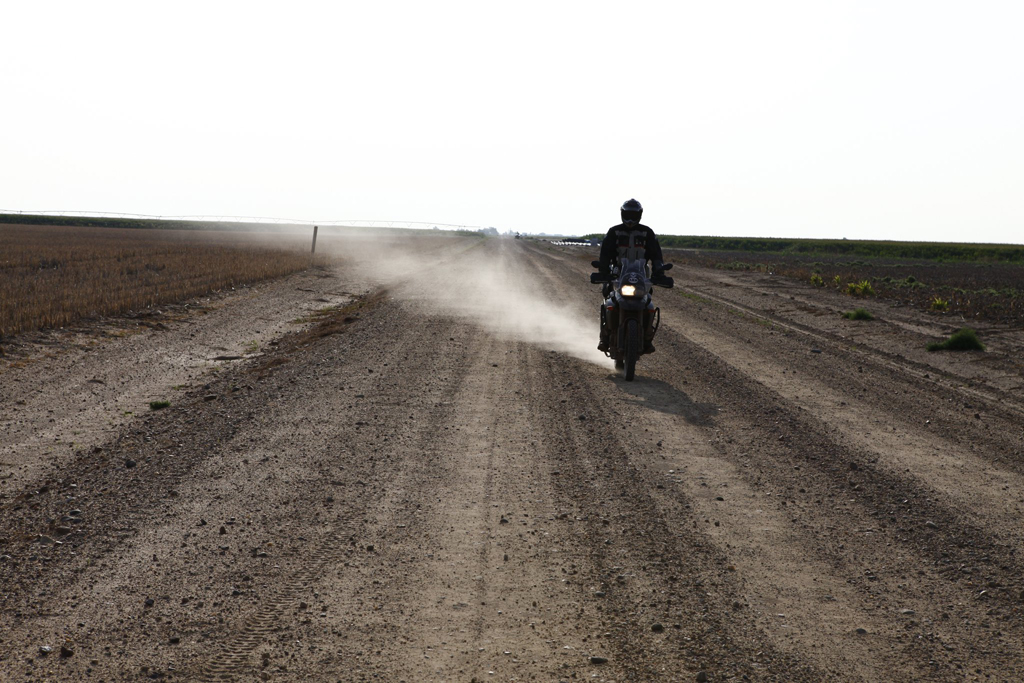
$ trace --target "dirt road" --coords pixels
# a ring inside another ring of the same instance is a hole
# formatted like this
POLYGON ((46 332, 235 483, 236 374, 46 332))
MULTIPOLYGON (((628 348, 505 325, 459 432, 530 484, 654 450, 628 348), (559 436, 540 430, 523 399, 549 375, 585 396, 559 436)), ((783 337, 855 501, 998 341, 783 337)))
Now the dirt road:
POLYGON ((926 354, 923 343, 952 329, 949 322, 872 302, 876 322, 850 322, 837 317, 850 299, 762 275, 694 270, 676 273, 677 290, 657 292, 664 320, 655 355, 641 358, 636 382, 625 383, 595 351, 597 292, 587 281, 589 254, 521 241, 469 239, 457 245, 396 247, 393 273, 383 281, 349 263, 332 273, 306 274, 216 304, 209 316, 185 315, 128 338, 107 338, 0 369, 0 611, 0 680, 545 681, 1024 681, 1024 524, 1024 375, 1021 332, 985 329, 986 354, 926 354), (135 374, 148 349, 161 358, 202 357, 184 379, 147 361, 145 383, 135 374), (185 383, 164 411, 125 410, 159 394, 160 383, 185 383), (277 337, 240 352, 249 334, 259 308, 277 337), (321 298, 340 307, 289 334, 285 322, 309 313, 321 298), (212 363, 197 339, 247 358, 212 363))

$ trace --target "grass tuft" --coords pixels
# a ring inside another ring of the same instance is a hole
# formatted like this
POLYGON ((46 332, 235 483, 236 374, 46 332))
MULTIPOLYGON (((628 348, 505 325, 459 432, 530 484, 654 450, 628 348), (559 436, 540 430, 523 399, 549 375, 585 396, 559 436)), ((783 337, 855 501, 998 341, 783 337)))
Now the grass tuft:
POLYGON ((985 351, 985 347, 979 340, 975 331, 969 328, 962 328, 943 341, 929 343, 926 348, 930 352, 943 350, 958 351, 985 351))
POLYGON ((860 297, 865 296, 875 296, 875 290, 869 280, 862 280, 859 282, 848 282, 846 288, 846 293, 852 296, 860 297))
POLYGON ((169 401, 163 400, 159 400, 157 401, 153 401, 149 403, 149 408, 154 411, 166 408, 171 405, 169 401))
POLYGON ((841 316, 850 320, 873 320, 874 316, 866 308, 858 308, 844 313, 841 316))

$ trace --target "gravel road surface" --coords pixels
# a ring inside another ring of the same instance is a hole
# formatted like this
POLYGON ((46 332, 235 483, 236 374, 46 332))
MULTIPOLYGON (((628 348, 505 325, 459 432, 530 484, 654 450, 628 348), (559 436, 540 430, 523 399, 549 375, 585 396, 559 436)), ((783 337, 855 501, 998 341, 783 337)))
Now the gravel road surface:
POLYGON ((958 327, 960 322, 869 301, 875 321, 848 322, 837 314, 864 302, 763 274, 691 269, 674 271, 677 288, 656 292, 664 326, 628 384, 595 349, 599 290, 588 283, 590 253, 519 240, 425 238, 393 249, 390 272, 381 277, 354 259, 205 302, 200 311, 175 309, 128 334, 84 330, 0 361, 0 681, 266 680, 283 681, 1024 681, 1024 410, 1021 330, 980 329, 987 353, 925 353, 924 344, 958 327), (147 402, 165 397, 172 405, 152 412, 147 402))

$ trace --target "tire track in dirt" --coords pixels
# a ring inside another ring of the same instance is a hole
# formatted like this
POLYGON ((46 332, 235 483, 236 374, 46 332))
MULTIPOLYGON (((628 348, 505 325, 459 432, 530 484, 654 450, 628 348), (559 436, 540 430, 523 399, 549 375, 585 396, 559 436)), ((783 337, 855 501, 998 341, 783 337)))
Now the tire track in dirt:
MULTIPOLYGON (((698 361, 690 366, 691 385, 695 366, 705 368, 698 374, 724 375, 713 385, 722 406, 762 406, 755 414, 727 410, 719 421, 726 452, 736 458, 750 483, 770 498, 761 503, 785 514, 807 555, 819 557, 869 600, 884 606, 893 627, 902 618, 934 639, 940 638, 951 647, 919 653, 919 657, 945 662, 950 669, 969 663, 973 657, 969 643, 980 638, 971 624, 987 623, 993 607, 1000 603, 1008 621, 994 631, 1010 628, 1016 635, 996 633, 1005 666, 1014 660, 1011 654, 1020 644, 1020 621, 1014 588, 1017 562, 1012 549, 944 503, 944 496, 916 481, 879 470, 874 455, 850 449, 833 441, 831 425, 819 422, 755 383, 727 376, 732 368, 708 358, 701 359, 702 348, 689 348, 698 361), (973 585, 972 574, 980 574, 987 588, 973 585), (922 619, 897 617, 909 608, 922 619)), ((887 634, 891 644, 903 637, 890 626, 887 634)))
POLYGON ((132 319, 113 319, 96 325, 29 335, 25 343, 27 359, 4 358, 0 366, 0 468, 11 470, 0 477, 0 495, 10 493, 47 474, 56 463, 69 464, 77 457, 74 452, 104 445, 120 431, 133 429, 150 401, 172 397, 174 404, 181 402, 180 390, 187 385, 208 383, 208 370, 219 365, 211 359, 222 354, 245 356, 295 327, 293 320, 329 303, 338 304, 351 300, 355 295, 337 291, 342 285, 334 275, 318 268, 274 281, 258 283, 231 293, 201 298, 132 319))
MULTIPOLYGON (((141 563, 149 556, 141 549, 150 545, 164 553, 166 531, 160 531, 166 496, 152 496, 152 510, 142 503, 148 486, 154 491, 172 485, 177 493, 170 504, 185 513, 176 512, 186 539, 197 532, 184 530, 195 525, 200 509, 208 515, 216 508, 225 511, 217 516, 226 520, 228 510, 235 514, 237 502, 247 489, 258 490, 259 481, 278 482, 278 489, 269 500, 275 500, 285 516, 277 522, 264 521, 259 527, 267 530, 278 525, 287 536, 275 538, 274 560, 248 560, 246 564, 267 566, 266 570, 254 572, 253 586, 260 599, 251 610, 225 604, 220 608, 223 620, 219 625, 200 617, 192 607, 169 611, 159 599, 154 607, 136 610, 130 606, 117 610, 139 625, 140 633, 132 633, 133 647, 144 661, 152 656, 146 654, 156 645, 145 638, 153 620, 144 616, 148 612, 166 621, 156 630, 166 632, 171 625, 170 620, 179 622, 180 654, 187 662, 183 668, 179 660, 176 670, 191 671, 193 676, 223 679, 257 667, 249 658, 260 647, 269 631, 287 622, 282 611, 312 579, 337 561, 340 551, 336 541, 365 527, 365 515, 359 513, 372 501, 376 491, 386 490, 389 460, 373 453, 379 449, 376 433, 364 439, 359 432, 369 431, 378 414, 356 408, 357 414, 368 419, 344 419, 324 427, 323 412, 318 412, 313 394, 336 393, 335 386, 348 384, 348 396, 378 395, 380 402, 374 405, 387 405, 389 393, 402 402, 410 357, 418 357, 422 362, 419 400, 408 411, 417 414, 413 421, 429 432, 429 425, 445 420, 443 404, 430 400, 430 395, 439 393, 448 380, 459 380, 459 365, 450 359, 461 352, 456 346, 438 345, 429 353, 420 350, 424 339, 430 336, 431 325, 411 327, 406 317, 387 307, 358 325, 348 334, 318 338, 314 345, 302 347, 303 363, 296 363, 297 358, 270 358, 254 371, 241 370, 240 376, 225 378, 224 394, 241 397, 247 390, 231 394, 227 389, 233 382, 255 381, 262 391, 250 401, 242 398, 242 406, 227 412, 216 404, 196 399, 188 424, 180 424, 181 416, 170 413, 154 417, 189 433, 192 437, 180 445, 193 455, 180 461, 175 480, 167 479, 165 470, 147 472, 161 476, 126 480, 123 484, 108 480, 92 481, 92 485, 106 484, 112 490, 129 489, 133 532, 111 539, 108 547, 97 554, 92 533, 115 522, 104 521, 103 510, 89 504, 88 491, 76 501, 85 511, 92 525, 82 531, 83 543, 77 546, 79 562, 72 552, 43 565, 56 575, 74 577, 64 591, 56 591, 42 604, 62 605, 68 601, 61 594, 96 592, 83 586, 112 578, 114 583, 103 591, 118 603, 125 602, 117 586, 146 568, 141 563), (371 367, 362 374, 353 373, 331 361, 347 348, 357 348, 366 332, 390 341, 361 356, 371 367), (287 519, 288 511, 317 510, 333 496, 335 507, 350 508, 338 515, 333 528, 323 528, 321 513, 307 514, 310 520, 287 519), (278 468, 276 451, 286 453, 296 441, 296 433, 287 427, 292 421, 299 426, 298 438, 303 444, 303 460, 312 467, 304 474, 300 462, 283 462, 278 468), (341 464, 330 457, 335 442, 366 450, 365 456, 341 464), (225 644, 218 655, 201 643, 212 638, 225 644), (282 476, 298 484, 308 481, 313 485, 297 489, 294 485, 281 488, 282 476), (173 613, 187 611, 196 615, 184 621, 173 613), (292 388, 297 384, 305 387, 306 396, 296 394, 292 388), (253 473, 269 469, 268 473, 246 483, 253 473), (279 562, 284 570, 269 570, 268 562, 279 562), (195 507, 196 496, 213 499, 195 507), (436 363, 445 369, 434 380, 436 363), (205 466, 196 457, 209 459, 212 468, 205 466), (224 431, 224 421, 234 423, 232 430, 224 431), (319 451, 326 456, 317 465, 315 459, 319 451), (401 330, 416 329, 417 334, 401 334, 401 330), (210 489, 209 481, 224 481, 210 489), (266 442, 257 445, 261 433, 266 442), (323 538, 318 548, 316 538, 323 538), (243 458, 247 464, 240 470, 243 458)), ((156 570, 155 574, 143 579, 132 593, 148 585, 162 592, 190 591, 190 586, 172 587, 165 583, 192 563, 204 561, 191 548, 177 552, 181 559, 156 570)), ((21 623, 22 642, 45 641, 50 622, 59 630, 70 618, 62 607, 45 619, 32 618, 21 623)), ((116 642, 119 626, 100 623, 99 628, 110 630, 107 639, 95 635, 96 618, 89 616, 79 620, 90 625, 88 640, 96 642, 116 642)), ((234 559, 229 559, 217 572, 230 571, 226 578, 211 577, 210 587, 229 585, 238 581, 234 559)), ((4 579, 7 598, 30 598, 19 589, 16 579, 9 582, 4 579)), ((385 432, 393 429, 400 415, 389 411, 378 427, 385 432)), ((66 669, 88 661, 77 657, 66 661, 52 660, 66 669)), ((148 664, 148 673, 173 673, 174 669, 148 664)), ((111 519, 124 519, 125 510, 119 507, 110 507, 111 519)), ((6 563, 4 569, 28 569, 26 565, 6 563)), ((27 605, 21 612, 27 616, 41 608, 27 605)), ((188 605, 199 604, 201 613, 203 601, 192 597, 188 605)), ((154 451, 161 446, 159 438, 150 442, 154 451)), ((110 468, 110 472, 123 473, 124 468, 110 468)), ((243 597, 251 591, 241 586, 243 597)), ((237 528, 228 526, 233 537, 237 528)), ((144 469, 141 464, 129 472, 144 469)), ((80 633, 74 640, 84 639, 80 633)), ((229 542, 234 553, 235 543, 229 542)), ((163 657, 156 653, 157 662, 163 657)))
POLYGON ((676 292, 711 305, 717 305, 743 316, 748 316, 754 320, 768 322, 774 326, 797 333, 805 339, 837 349, 861 363, 873 365, 878 370, 885 368, 906 380, 912 379, 932 385, 933 389, 961 395, 970 400, 985 402, 993 412, 1003 414, 1006 418, 1019 420, 1024 414, 1024 402, 1018 394, 1005 391, 993 386, 979 386, 975 380, 961 376, 951 371, 915 361, 900 354, 873 347, 864 347, 851 340, 829 332, 711 293, 704 288, 690 286, 676 292))
MULTIPOLYGON (((588 658, 597 654, 602 634, 595 619, 579 611, 582 589, 576 580, 581 554, 574 552, 573 516, 564 511, 565 504, 554 495, 544 443, 548 435, 535 429, 533 407, 537 394, 548 390, 536 385, 536 367, 541 351, 485 336, 474 351, 467 383, 452 398, 455 420, 431 447, 431 471, 415 470, 402 479, 419 483, 403 490, 417 511, 402 534, 390 534, 391 558, 409 558, 400 580, 381 587, 365 586, 382 608, 377 620, 384 624, 402 619, 401 632, 389 632, 378 660, 388 664, 374 670, 389 680, 485 680, 491 676, 558 680, 579 675, 617 676, 619 664, 593 665, 588 658)), ((400 509, 380 514, 392 522, 410 519, 400 509)), ((384 563, 374 567, 373 574, 388 572, 384 563)))
POLYGON ((594 571, 589 579, 600 588, 606 627, 617 647, 617 656, 634 680, 690 680, 702 670, 722 680, 733 677, 767 681, 784 672, 787 680, 821 680, 822 673, 805 661, 776 649, 743 612, 745 599, 727 557, 694 525, 691 512, 664 509, 651 494, 656 488, 641 473, 647 457, 633 430, 639 423, 617 411, 606 411, 596 397, 606 390, 607 375, 582 372, 568 364, 550 369, 552 386, 560 386, 587 415, 587 421, 569 422, 548 451, 563 473, 573 473, 560 478, 559 490, 579 507, 585 533, 585 548, 594 571))
MULTIPOLYGON (((643 359, 653 363, 643 369, 662 379, 652 380, 645 376, 635 386, 643 386, 650 382, 665 382, 664 394, 671 395, 671 388, 689 384, 693 389, 702 391, 700 398, 689 401, 684 395, 682 402, 690 404, 676 410, 693 414, 695 401, 722 406, 723 412, 713 439, 729 458, 737 461, 730 469, 745 474, 750 484, 762 490, 760 507, 775 507, 778 514, 792 519, 789 538, 798 539, 811 557, 820 556, 823 566, 835 566, 833 583, 850 583, 865 593, 871 592, 864 586, 877 586, 879 567, 890 565, 888 545, 901 541, 878 528, 879 508, 899 505, 902 527, 918 522, 914 529, 899 529, 904 543, 917 558, 901 563, 905 569, 917 572, 928 566, 929 590, 918 591, 919 603, 927 605, 942 601, 949 605, 959 605, 966 599, 975 603, 956 616, 971 620, 963 629, 945 624, 946 643, 938 643, 932 632, 922 633, 932 644, 917 647, 918 653, 905 645, 903 656, 896 652, 874 659, 867 671, 891 670, 892 662, 906 661, 917 676, 935 677, 936 665, 927 663, 936 652, 945 654, 947 647, 956 650, 956 654, 943 663, 951 673, 971 665, 972 655, 970 647, 948 645, 974 640, 977 648, 987 651, 987 660, 998 670, 1014 670, 1012 654, 1019 646, 1019 627, 1011 626, 1018 635, 1008 636, 1000 631, 1009 622, 1016 623, 1018 609, 1014 590, 1016 565, 1009 548, 977 526, 965 523, 960 515, 938 503, 944 496, 911 482, 876 472, 870 455, 851 453, 841 445, 832 443, 834 432, 831 425, 809 422, 798 406, 793 406, 786 398, 760 386, 758 375, 751 381, 744 374, 749 363, 737 363, 735 358, 727 354, 725 363, 706 352, 716 338, 710 330, 702 339, 703 347, 692 346, 685 339, 672 337, 670 329, 675 324, 685 326, 689 317, 674 315, 665 318, 669 322, 658 348, 672 353, 643 359), (837 524, 818 525, 815 533, 807 533, 812 527, 805 522, 806 511, 796 512, 794 498, 818 497, 819 502, 845 490, 853 493, 861 524, 852 526, 844 516, 829 521, 837 524), (997 610, 977 604, 978 591, 963 591, 957 586, 947 590, 950 580, 936 574, 949 574, 950 564, 955 572, 960 566, 977 568, 980 561, 988 572, 983 602, 992 600, 993 584, 1001 588, 997 610), (971 624, 986 624, 997 619, 1003 620, 995 631, 995 653, 985 638, 975 635, 971 624), (776 485, 785 482, 788 490, 781 504, 764 498, 765 476, 776 485), (823 555, 818 551, 819 539, 830 536, 853 540, 852 548, 844 548, 842 542, 823 555), (860 576, 842 561, 847 557, 868 557, 869 577, 860 576), (730 420, 729 416, 751 413, 750 406, 760 406, 760 415, 771 414, 772 420, 755 421, 730 420), (809 465, 827 475, 816 488, 806 482, 809 465), (792 457, 800 451, 821 454, 819 464, 792 457), (858 537, 867 535, 885 537, 877 543, 856 543, 858 537), (923 523, 934 517, 942 531, 934 534, 923 523), (689 358, 684 368, 672 368, 673 363, 665 359, 689 358), (798 482, 809 492, 795 497, 798 482), (756 479, 749 470, 756 466, 758 470, 756 479), (847 470, 847 463, 853 463, 857 470, 847 470), (738 439, 750 432, 755 438, 738 439), (926 663, 915 667, 911 663, 915 660, 926 663), (810 439, 803 437, 808 433, 818 436, 810 439), (935 572, 933 565, 946 568, 935 572), (958 550, 949 558, 951 547, 958 550), (786 447, 778 447, 780 437, 786 447), (742 388, 741 393, 729 390, 742 388), (857 533, 865 528, 869 533, 857 533)), ((658 418, 674 410, 664 403, 648 414, 648 422, 665 424, 662 429, 651 429, 659 434, 671 433, 672 425, 658 418)), ((886 587, 889 595, 895 596, 904 591, 898 581, 886 587)), ((936 623, 951 619, 948 613, 933 609, 936 623)), ((810 629, 811 637, 828 632, 826 623, 810 629)), ((688 474, 707 474, 689 463, 688 474)), ((649 393, 640 403, 657 403, 649 393)), ((769 564, 765 573, 769 574, 781 568, 769 564)), ((916 618, 903 617, 903 621, 920 624, 916 618)), ((728 338, 728 329, 720 329, 721 338, 728 338)), ((802 573, 810 579, 815 573, 805 569, 802 573)), ((648 442, 651 452, 656 452, 656 444, 648 442)), ((896 633, 893 642, 904 638, 896 633)), ((705 315, 697 321, 706 325, 705 315)))
MULTIPOLYGON (((834 439, 870 456, 864 457, 893 476, 919 478, 921 485, 941 493, 978 526, 985 526, 1000 537, 1002 543, 1019 546, 1024 539, 1024 532, 1019 525, 1021 518, 1020 500, 1007 499, 1006 491, 1024 491, 1024 477, 1015 470, 993 464, 1007 461, 1018 445, 1011 444, 997 419, 993 433, 964 438, 962 434, 951 439, 932 430, 930 420, 908 419, 906 410, 880 411, 876 397, 862 398, 868 393, 860 380, 844 381, 834 358, 804 357, 783 351, 761 354, 735 336, 710 329, 691 318, 684 338, 735 366, 756 368, 756 380, 797 408, 828 424, 834 439)), ((931 411, 937 421, 942 419, 942 409, 931 411)), ((984 424, 987 432, 992 417, 984 424)))
MULTIPOLYGON (((209 681, 229 679, 258 669, 251 656, 280 628, 288 606, 294 607, 300 595, 308 593, 311 586, 325 584, 334 570, 347 580, 356 538, 376 539, 374 543, 364 545, 369 556, 388 557, 380 542, 385 524, 381 511, 389 509, 411 472, 427 464, 420 456, 436 438, 435 425, 451 421, 451 402, 431 399, 431 394, 442 394, 462 384, 468 369, 462 361, 462 343, 450 344, 449 332, 472 339, 464 328, 454 328, 445 321, 419 319, 419 327, 410 326, 410 314, 396 301, 370 318, 372 337, 391 340, 384 347, 387 371, 379 373, 372 386, 360 390, 356 397, 372 396, 366 421, 356 420, 354 425, 367 433, 361 437, 350 434, 346 441, 354 458, 345 459, 350 493, 340 495, 341 507, 349 509, 337 519, 320 544, 284 582, 277 596, 245 625, 242 636, 232 639, 225 648, 200 670, 209 681), (364 479, 370 482, 360 494, 350 489, 364 479), (425 337, 436 342, 432 349, 422 348, 425 337), (417 329, 417 335, 396 335, 401 330, 417 329), (411 397, 406 388, 416 385, 417 393, 411 397), (392 410, 382 411, 380 407, 392 406, 392 410), (367 497, 366 489, 377 493, 367 497), (391 318, 385 326, 381 318, 391 318)), ((273 650, 264 647, 260 668, 269 669, 273 650)), ((367 669, 376 667, 372 662, 366 662, 367 669)), ((347 430, 342 426, 338 438, 347 430)))
MULTIPOLYGON (((613 614, 604 624, 617 647, 616 660, 623 661, 632 680, 690 680, 701 671, 720 678, 770 679, 785 670, 788 680, 819 680, 822 674, 801 657, 776 650, 744 614, 737 580, 726 557, 690 521, 690 514, 682 510, 665 511, 652 497, 655 488, 640 472, 648 466, 642 445, 648 437, 635 434, 645 422, 604 407, 602 397, 609 390, 611 372, 561 359, 548 367, 549 383, 586 415, 586 420, 568 420, 549 452, 563 471, 574 474, 559 479, 560 490, 580 508, 586 531, 586 552, 595 571, 590 579, 599 585, 605 612, 613 614)), ((537 277, 559 283, 549 291, 579 288, 561 280, 559 273, 536 258, 529 265, 537 277)), ((558 413, 549 407, 535 411, 542 420, 558 413)), ((696 420, 706 420, 707 411, 696 420)))

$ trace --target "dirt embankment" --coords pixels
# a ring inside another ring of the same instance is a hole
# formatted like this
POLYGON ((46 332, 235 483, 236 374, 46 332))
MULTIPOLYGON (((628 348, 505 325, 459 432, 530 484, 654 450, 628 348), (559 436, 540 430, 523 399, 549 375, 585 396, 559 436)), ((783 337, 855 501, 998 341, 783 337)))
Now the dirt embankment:
MULTIPOLYGON (((566 336, 566 321, 596 318, 597 291, 586 283, 587 261, 571 250, 492 240, 439 259, 453 289, 478 285, 472 263, 494 263, 506 298, 469 297, 466 307, 432 283, 392 279, 387 293, 363 299, 365 275, 341 268, 333 287, 349 308, 232 366, 192 377, 168 410, 111 421, 85 447, 45 453, 47 419, 33 392, 58 400, 48 382, 73 387, 90 379, 64 357, 3 371, 0 381, 23 392, 1 406, 9 453, 33 466, 6 466, 0 505, 0 679, 135 680, 140 678, 386 681, 587 680, 725 681, 1019 680, 1024 674, 1024 562, 1019 556, 1024 476, 1019 332, 983 330, 990 352, 954 357, 920 350, 943 323, 882 307, 868 324, 838 319, 844 301, 765 276, 693 270, 675 273, 679 289, 657 293, 664 320, 655 355, 641 358, 637 381, 628 383, 566 336)), ((121 340, 73 356, 96 367, 128 365, 121 340)), ((63 435, 97 421, 93 412, 75 413, 72 402, 55 406, 63 435)), ((188 353, 187 319, 162 332, 167 354, 188 353)), ((245 305, 284 308, 289 287, 280 284, 245 305)))

